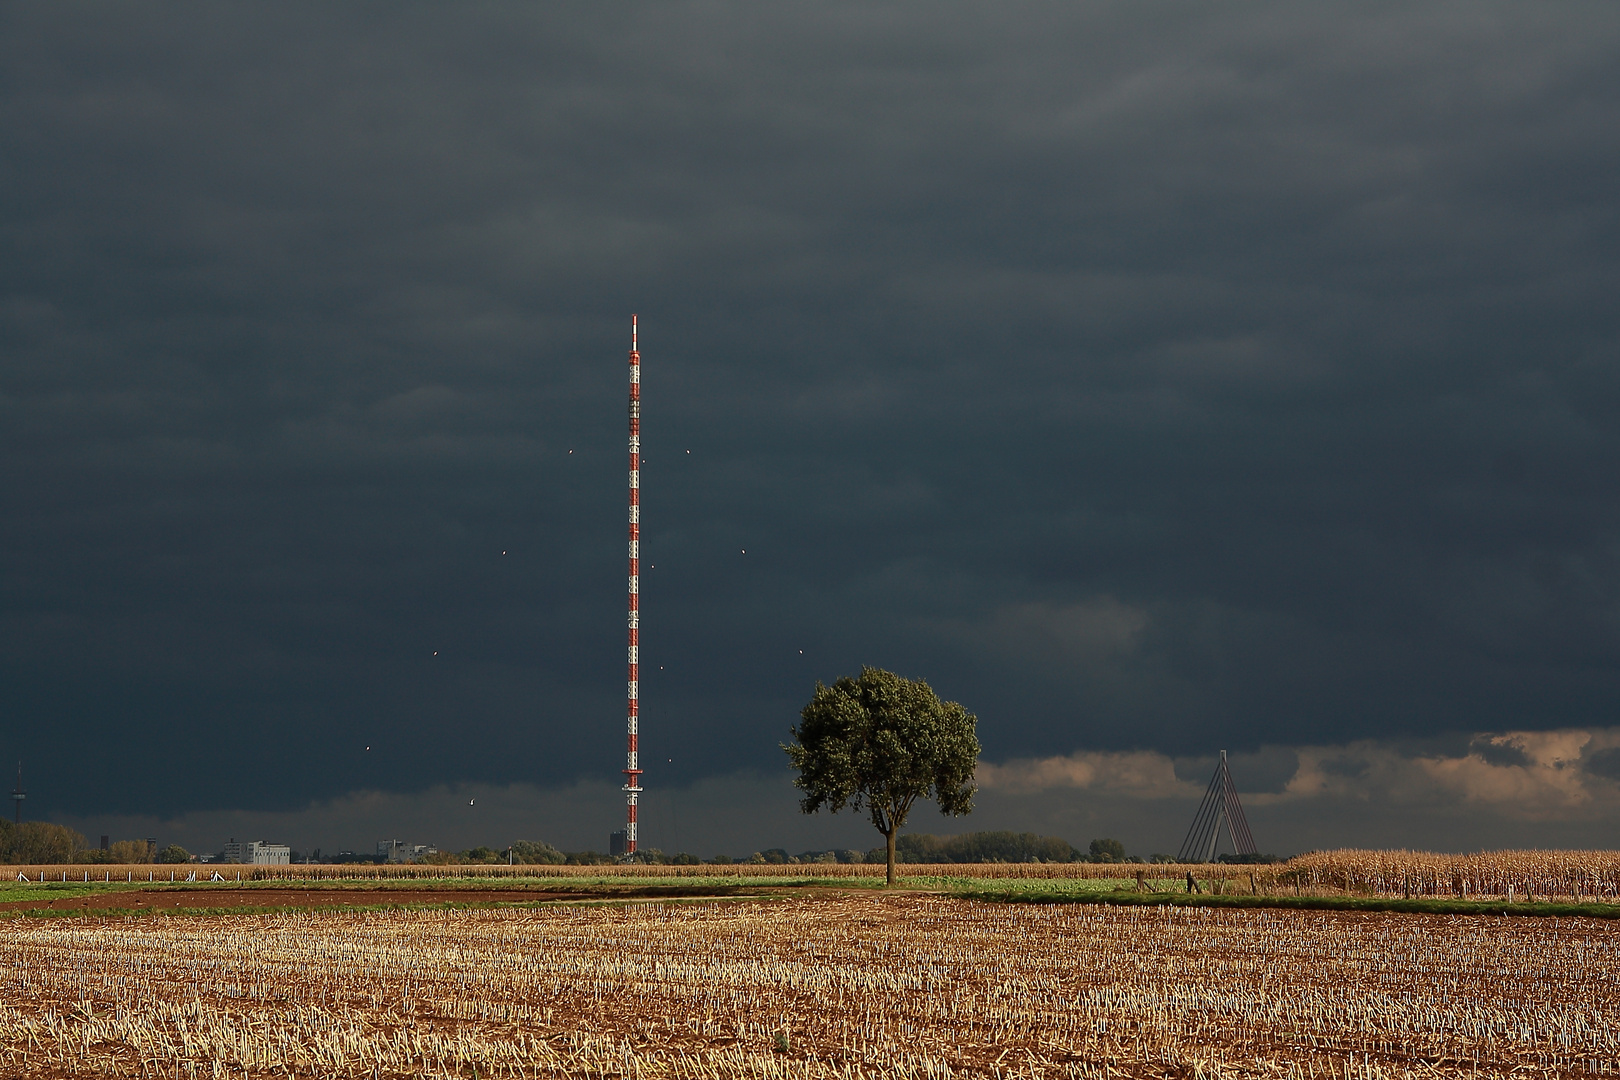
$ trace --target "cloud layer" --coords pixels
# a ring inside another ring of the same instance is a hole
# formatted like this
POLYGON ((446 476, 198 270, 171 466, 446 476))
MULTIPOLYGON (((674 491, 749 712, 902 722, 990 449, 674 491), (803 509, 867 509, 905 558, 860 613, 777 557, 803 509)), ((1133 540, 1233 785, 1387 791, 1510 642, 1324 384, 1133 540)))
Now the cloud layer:
MULTIPOLYGON (((1620 744, 1620 728, 1482 733, 1464 740, 1361 740, 1341 745, 1269 746, 1231 756, 1231 767, 1258 839, 1269 850, 1292 853, 1309 848, 1401 845, 1450 851, 1507 846, 1602 846, 1620 809, 1620 789, 1614 764, 1620 744)), ((1121 829, 1133 830, 1138 815, 1167 827, 1180 813, 1188 823, 1213 769, 1207 759, 1175 758, 1157 751, 1124 753, 1087 752, 982 765, 978 774, 986 796, 1075 803, 1114 802, 1131 808, 1121 812, 1121 829)))
MULTIPOLYGON (((1230 756, 1230 766, 1257 842, 1268 854, 1294 854, 1314 848, 1395 846, 1457 852, 1510 846, 1603 847, 1620 809, 1620 728, 1479 734, 1452 747, 1366 740, 1334 746, 1267 747, 1230 756)), ((111 815, 70 819, 86 836, 155 837, 199 851, 215 851, 229 837, 275 838, 305 850, 372 852, 377 840, 402 839, 457 849, 542 838, 566 850, 604 850, 622 796, 613 785, 597 781, 561 786, 467 784, 412 793, 365 790, 286 811, 196 811, 172 817, 111 815)), ((925 802, 914 811, 905 831, 944 834, 1000 828, 1062 836, 1083 849, 1094 837, 1119 837, 1134 855, 1177 852, 1214 768, 1210 758, 1176 758, 1154 751, 1092 752, 979 764, 977 809, 969 817, 942 818, 925 802)), ((741 856, 778 845, 790 851, 877 847, 880 836, 859 813, 802 815, 788 775, 743 772, 650 792, 644 804, 646 844, 663 850, 741 856)))
MULTIPOLYGON (((1535 733, 1605 728, 1620 705, 1620 529, 1611 481, 1620 463, 1614 119, 1620 112, 1620 15, 1607 5, 1266 4, 1217 13, 1193 4, 831 4, 770 10, 736 3, 366 9, 9 7, 0 21, 0 373, 0 753, 26 760, 31 809, 47 815, 294 813, 363 791, 558 790, 614 780, 622 748, 623 363, 630 312, 641 314, 645 371, 643 741, 653 790, 778 770, 778 744, 814 685, 873 663, 926 679, 976 713, 991 760, 1049 760, 1086 747, 1156 791, 1163 758, 1277 747, 1406 745, 1484 730, 1527 733, 1491 753, 1555 754, 1535 733)), ((1470 799, 1528 768, 1456 753, 1389 767, 1470 799)), ((1552 822, 1589 787, 1523 788, 1525 822, 1552 822)))

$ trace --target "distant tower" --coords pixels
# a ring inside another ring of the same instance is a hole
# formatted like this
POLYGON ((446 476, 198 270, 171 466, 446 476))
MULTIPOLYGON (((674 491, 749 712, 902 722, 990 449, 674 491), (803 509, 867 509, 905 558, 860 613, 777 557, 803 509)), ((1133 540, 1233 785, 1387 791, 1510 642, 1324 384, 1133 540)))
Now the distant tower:
POLYGON ((1222 750, 1217 768, 1190 829, 1177 857, 1178 862, 1213 862, 1223 824, 1237 855, 1258 855, 1258 850, 1253 840, 1227 765, 1226 751, 1222 750))
POLYGON ((20 809, 23 801, 26 797, 26 793, 22 786, 22 774, 21 763, 19 759, 16 786, 11 796, 14 801, 14 823, 20 824, 20 809))
POLYGON ((628 627, 627 752, 624 789, 627 800, 627 819, 623 840, 624 855, 634 855, 637 849, 637 821, 638 799, 641 792, 638 749, 639 673, 639 540, 640 387, 640 359, 637 344, 637 317, 632 314, 632 345, 629 354, 629 440, 628 541, 629 564, 627 622, 628 627))

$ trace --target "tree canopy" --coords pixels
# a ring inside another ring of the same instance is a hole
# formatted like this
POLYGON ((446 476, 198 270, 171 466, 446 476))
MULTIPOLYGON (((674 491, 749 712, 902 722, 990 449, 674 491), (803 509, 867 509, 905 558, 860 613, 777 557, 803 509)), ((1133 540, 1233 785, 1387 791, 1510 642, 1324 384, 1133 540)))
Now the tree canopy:
POLYGON ((511 846, 514 862, 525 864, 561 864, 566 862, 566 855, 549 843, 542 841, 516 841, 511 846))
POLYGON ((1057 837, 1007 831, 987 831, 941 837, 923 833, 913 833, 896 837, 897 861, 901 863, 1017 863, 1030 862, 1067 863, 1084 860, 1084 856, 1067 841, 1057 837))
POLYGON ((801 800, 802 812, 865 810, 887 843, 888 883, 895 881, 895 837, 918 799, 932 799, 944 815, 963 815, 972 811, 973 779, 980 747, 975 733, 976 717, 956 702, 942 702, 925 681, 905 679, 891 672, 863 666, 860 676, 839 678, 831 687, 817 683, 814 696, 801 712, 801 723, 790 730, 795 742, 782 745, 798 774, 794 785, 806 793, 801 800))
POLYGON ((1116 839, 1104 838, 1091 840, 1089 850, 1093 861, 1102 862, 1114 862, 1125 861, 1125 849, 1122 843, 1116 839))
POLYGON ((19 825, 0 821, 0 861, 12 864, 60 864, 72 861, 74 854, 84 847, 84 837, 76 831, 61 825, 36 821, 23 822, 19 825))

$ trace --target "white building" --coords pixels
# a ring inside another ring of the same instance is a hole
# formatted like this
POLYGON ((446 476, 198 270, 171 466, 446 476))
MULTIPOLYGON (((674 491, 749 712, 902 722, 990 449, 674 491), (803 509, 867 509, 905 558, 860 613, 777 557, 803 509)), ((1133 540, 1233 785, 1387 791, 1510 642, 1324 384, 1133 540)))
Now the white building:
POLYGON ((428 855, 437 854, 438 849, 430 844, 413 844, 395 839, 378 841, 376 852, 377 857, 388 862, 405 862, 428 855))
POLYGON ((289 845, 269 844, 262 842, 253 842, 248 845, 250 857, 249 861, 256 865, 289 865, 291 852, 289 845))
POLYGON ((225 862, 259 865, 288 865, 290 861, 290 849, 287 845, 271 844, 260 841, 239 842, 232 838, 223 848, 223 858, 225 862))

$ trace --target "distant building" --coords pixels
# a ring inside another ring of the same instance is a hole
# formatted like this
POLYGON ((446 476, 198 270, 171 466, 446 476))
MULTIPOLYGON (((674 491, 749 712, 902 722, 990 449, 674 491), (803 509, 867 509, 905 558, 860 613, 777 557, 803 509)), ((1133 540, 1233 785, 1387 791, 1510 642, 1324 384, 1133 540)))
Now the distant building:
POLYGON ((285 845, 254 842, 248 845, 251 858, 247 860, 256 865, 290 865, 290 847, 285 845))
POLYGON ((627 830, 620 829, 610 834, 609 851, 610 856, 619 857, 628 854, 629 846, 627 830))
POLYGON ((438 849, 434 845, 409 843, 395 839, 378 841, 376 851, 376 855, 379 860, 392 863, 400 863, 438 853, 438 849))
POLYGON ((224 847, 222 854, 224 862, 257 865, 290 865, 290 847, 286 845, 270 844, 260 841, 239 842, 232 838, 224 847))

